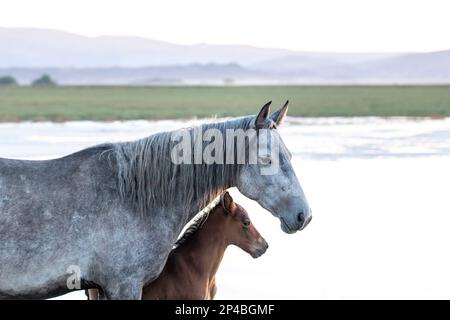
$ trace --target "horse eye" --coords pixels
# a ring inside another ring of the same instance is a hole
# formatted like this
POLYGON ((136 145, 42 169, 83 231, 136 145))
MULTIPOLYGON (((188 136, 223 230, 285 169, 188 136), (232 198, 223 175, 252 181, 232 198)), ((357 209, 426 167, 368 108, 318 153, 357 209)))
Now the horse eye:
POLYGON ((261 157, 258 159, 260 163, 266 165, 271 164, 272 161, 270 157, 261 157))
POLYGON ((242 222, 244 227, 249 227, 250 225, 250 221, 249 220, 245 220, 242 222))

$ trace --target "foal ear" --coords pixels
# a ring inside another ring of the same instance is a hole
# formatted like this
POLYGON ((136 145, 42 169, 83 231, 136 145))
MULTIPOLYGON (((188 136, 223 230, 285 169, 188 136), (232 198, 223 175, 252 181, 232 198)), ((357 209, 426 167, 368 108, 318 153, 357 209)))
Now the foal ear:
POLYGON ((226 213, 232 213, 232 209, 233 199, 227 190, 221 196, 220 198, 221 204, 224 209, 226 213))
POLYGON ((288 108, 289 100, 287 100, 282 108, 275 112, 271 115, 271 118, 276 124, 278 126, 282 123, 288 111, 288 108))
POLYGON ((273 102, 271 101, 270 101, 264 105, 261 109, 256 118, 255 123, 257 129, 262 128, 269 115, 270 111, 270 104, 273 102))

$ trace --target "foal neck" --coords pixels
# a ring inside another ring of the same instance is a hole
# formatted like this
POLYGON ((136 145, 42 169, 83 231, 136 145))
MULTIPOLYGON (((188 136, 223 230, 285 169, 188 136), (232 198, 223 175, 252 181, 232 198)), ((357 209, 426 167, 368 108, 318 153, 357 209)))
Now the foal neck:
POLYGON ((201 227, 191 237, 188 241, 178 248, 179 253, 189 262, 189 264, 199 277, 212 279, 214 277, 219 267, 227 247, 229 243, 227 237, 225 220, 226 215, 222 208, 219 204, 216 208, 212 209, 208 217, 201 227))

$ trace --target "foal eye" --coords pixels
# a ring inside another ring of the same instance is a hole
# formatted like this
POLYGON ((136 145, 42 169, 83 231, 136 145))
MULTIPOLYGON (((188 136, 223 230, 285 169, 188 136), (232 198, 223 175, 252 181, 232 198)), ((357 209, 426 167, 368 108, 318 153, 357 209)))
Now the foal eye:
POLYGON ((250 221, 248 220, 244 220, 242 223, 244 227, 249 227, 250 225, 250 221))
POLYGON ((262 157, 258 158, 259 163, 264 165, 268 165, 271 164, 272 161, 270 157, 262 157))

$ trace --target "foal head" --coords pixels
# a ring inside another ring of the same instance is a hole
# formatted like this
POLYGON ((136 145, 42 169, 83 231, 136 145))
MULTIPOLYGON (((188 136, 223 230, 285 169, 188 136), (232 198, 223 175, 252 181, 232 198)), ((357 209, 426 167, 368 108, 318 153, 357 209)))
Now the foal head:
POLYGON ((223 232, 229 243, 237 246, 248 253, 254 258, 256 258, 264 254, 268 247, 267 241, 262 237, 251 222, 247 212, 239 204, 235 203, 228 192, 224 192, 220 198, 220 206, 223 212, 225 220, 223 223, 223 232))

